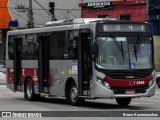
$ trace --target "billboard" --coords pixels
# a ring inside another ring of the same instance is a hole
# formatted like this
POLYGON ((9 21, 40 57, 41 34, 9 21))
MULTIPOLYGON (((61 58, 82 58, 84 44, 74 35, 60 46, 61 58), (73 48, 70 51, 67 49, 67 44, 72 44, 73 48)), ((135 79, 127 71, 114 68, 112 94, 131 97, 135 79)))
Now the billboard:
POLYGON ((0 0, 0 28, 4 29, 2 28, 4 28, 8 29, 8 25, 9 21, 13 20, 12 19, 8 9, 8 0, 0 0))
POLYGON ((84 3, 93 2, 101 2, 112 1, 110 2, 115 1, 126 1, 124 0, 83 0, 84 3))

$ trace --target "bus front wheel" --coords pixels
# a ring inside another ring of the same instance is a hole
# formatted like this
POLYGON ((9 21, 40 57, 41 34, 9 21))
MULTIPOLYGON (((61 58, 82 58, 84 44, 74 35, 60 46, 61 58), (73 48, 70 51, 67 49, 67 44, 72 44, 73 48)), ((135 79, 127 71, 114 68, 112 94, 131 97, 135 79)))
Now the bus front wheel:
POLYGON ((158 78, 156 79, 158 80, 156 80, 158 88, 160 88, 160 77, 158 78))
POLYGON ((132 98, 116 98, 116 102, 121 106, 128 106, 126 105, 130 104, 132 98))
POLYGON ((30 77, 29 79, 27 79, 25 86, 25 92, 24 90, 25 98, 26 99, 30 101, 35 100, 34 87, 33 82, 30 77))
POLYGON ((79 98, 78 93, 78 89, 75 83, 73 81, 69 90, 69 100, 72 105, 75 106, 82 104, 84 101, 84 99, 79 98))

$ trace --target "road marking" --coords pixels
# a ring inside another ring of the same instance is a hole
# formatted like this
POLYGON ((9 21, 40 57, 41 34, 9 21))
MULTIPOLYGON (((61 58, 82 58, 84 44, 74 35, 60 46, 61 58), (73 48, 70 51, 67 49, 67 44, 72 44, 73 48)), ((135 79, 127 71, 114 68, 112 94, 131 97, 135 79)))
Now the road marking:
POLYGON ((157 92, 154 93, 160 93, 160 92, 155 91, 157 92))
POLYGON ((6 88, 6 85, 0 85, 0 88, 6 88))
POLYGON ((160 96, 152 96, 155 97, 160 97, 160 96))
POLYGON ((1 94, 0 93, 0 98, 10 99, 12 97, 6 97, 1 94))
POLYGON ((0 98, 4 98, 5 97, 1 94, 0 93, 0 98))
POLYGON ((156 104, 154 103, 143 103, 145 102, 141 103, 131 102, 131 104, 148 104, 146 105, 151 104, 156 104))
POLYGON ((160 103, 160 100, 150 100, 144 99, 144 101, 155 102, 156 102, 160 103))

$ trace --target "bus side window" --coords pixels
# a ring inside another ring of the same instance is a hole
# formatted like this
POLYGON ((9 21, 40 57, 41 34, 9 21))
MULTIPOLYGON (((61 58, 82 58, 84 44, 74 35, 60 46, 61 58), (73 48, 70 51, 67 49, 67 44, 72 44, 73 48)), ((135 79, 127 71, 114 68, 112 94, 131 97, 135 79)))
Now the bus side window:
POLYGON ((76 50, 77 52, 76 48, 70 47, 68 53, 69 58, 76 58, 77 54, 76 50))
POLYGON ((62 59, 63 57, 63 46, 64 36, 64 32, 53 32, 51 35, 51 39, 49 41, 50 57, 52 59, 62 59))
POLYGON ((12 60, 14 59, 14 37, 12 36, 10 37, 9 38, 8 49, 9 59, 12 60))
POLYGON ((69 57, 69 58, 73 59, 72 58, 76 59, 77 57, 77 46, 78 36, 76 36, 72 39, 74 40, 71 40, 71 46, 70 46, 68 51, 69 57))

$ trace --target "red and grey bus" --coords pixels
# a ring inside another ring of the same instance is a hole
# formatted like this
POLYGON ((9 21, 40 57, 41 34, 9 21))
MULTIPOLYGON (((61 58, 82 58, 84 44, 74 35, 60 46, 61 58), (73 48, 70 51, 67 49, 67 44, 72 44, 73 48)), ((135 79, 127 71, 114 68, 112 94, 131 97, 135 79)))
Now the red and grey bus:
POLYGON ((111 99, 115 98, 118 104, 124 106, 128 105, 131 102, 132 98, 145 97, 149 97, 155 95, 155 75, 153 43, 153 38, 151 28, 148 23, 131 21, 106 20, 98 19, 84 19, 81 18, 70 21, 58 21, 47 24, 41 28, 25 29, 21 30, 9 31, 7 35, 6 53, 7 87, 14 91, 24 91, 24 97, 28 100, 33 100, 45 97, 63 97, 67 99, 65 100, 73 105, 78 105, 86 99, 106 98, 111 99))

